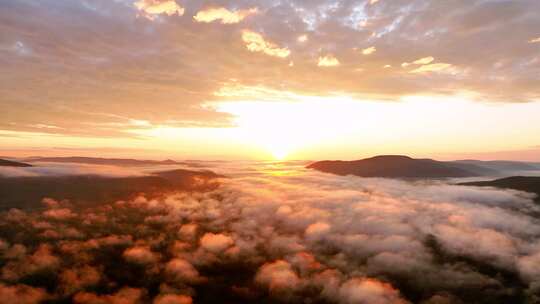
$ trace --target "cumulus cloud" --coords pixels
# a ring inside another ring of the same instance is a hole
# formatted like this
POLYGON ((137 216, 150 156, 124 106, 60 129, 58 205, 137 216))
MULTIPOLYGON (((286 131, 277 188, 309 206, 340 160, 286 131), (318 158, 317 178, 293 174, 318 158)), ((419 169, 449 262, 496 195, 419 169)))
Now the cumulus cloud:
POLYGON ((388 304, 404 304, 408 302, 400 298, 399 292, 392 287, 392 286, 373 279, 352 279, 344 283, 340 288, 338 293, 343 303, 347 303, 354 304, 352 303, 369 304, 373 303, 388 304))
POLYGON ((197 283, 202 281, 203 279, 199 274, 196 268, 187 261, 182 259, 175 258, 168 262, 165 266, 165 272, 169 279, 174 282, 178 282, 197 283))
POLYGON ((280 48, 275 44, 266 40, 261 34, 248 30, 244 30, 242 33, 242 39, 246 45, 247 49, 252 52, 261 52, 267 55, 275 57, 284 58, 288 57, 290 54, 290 50, 286 48, 280 48))
POLYGON ((290 290, 294 290, 298 288, 300 283, 300 280, 298 276, 293 270, 290 264, 285 261, 280 260, 263 265, 259 270, 255 278, 256 282, 267 286, 270 292, 278 292, 290 290))
POLYGON ((98 295, 93 293, 85 292, 77 293, 73 298, 73 302, 79 304, 109 303, 113 304, 120 303, 140 303, 146 291, 140 289, 132 288, 123 288, 114 294, 110 295, 98 295))
POLYGON ((307 238, 311 238, 318 237, 324 235, 329 232, 331 228, 329 224, 324 222, 318 222, 308 226, 305 233, 307 238))
POLYGON ((77 216, 69 209, 67 208, 62 208, 60 209, 53 209, 45 211, 43 215, 47 218, 57 220, 65 220, 73 218, 77 216))
POLYGON ((63 290, 63 294, 70 294, 75 292, 81 290, 94 286, 98 284, 101 278, 101 271, 92 266, 84 265, 84 266, 72 269, 66 269, 62 271, 59 275, 60 286, 59 289, 63 290))
POLYGON ((210 23, 218 20, 223 24, 232 24, 239 23, 247 17, 258 13, 258 8, 253 8, 242 10, 235 10, 231 11, 226 8, 220 7, 218 8, 210 8, 200 11, 193 17, 195 21, 199 22, 210 23))
POLYGON ((126 249, 123 254, 123 255, 126 260, 131 262, 140 264, 147 265, 155 263, 159 258, 157 254, 151 251, 149 247, 145 246, 136 246, 126 249))
POLYGON ((221 252, 229 247, 234 244, 234 240, 230 237, 224 234, 220 234, 206 233, 201 239, 201 246, 206 249, 212 252, 217 253, 221 252))
POLYGON ((19 303, 22 304, 36 304, 41 302, 47 299, 47 294, 45 290, 41 288, 34 288, 23 284, 8 286, 0 283, 0 303, 3 304, 19 303))
POLYGON ((182 295, 166 294, 168 295, 161 295, 155 298, 153 302, 153 304, 192 304, 192 298, 188 296, 182 295))
POLYGON ((60 266, 60 260, 57 256, 53 254, 51 245, 42 242, 33 254, 29 255, 25 255, 26 248, 21 246, 15 249, 20 250, 15 256, 14 255, 12 260, 5 264, 1 272, 1 278, 8 282, 12 282, 38 274, 42 273, 53 272, 60 266))
POLYGON ((340 64, 340 62, 335 56, 331 55, 327 55, 319 57, 318 62, 318 66, 321 67, 332 67, 339 66, 340 64))
POLYGON ((156 16, 163 14, 170 16, 174 15, 183 16, 185 9, 181 6, 174 0, 137 0, 134 4, 137 9, 142 12, 145 17, 152 20, 156 18, 156 16))

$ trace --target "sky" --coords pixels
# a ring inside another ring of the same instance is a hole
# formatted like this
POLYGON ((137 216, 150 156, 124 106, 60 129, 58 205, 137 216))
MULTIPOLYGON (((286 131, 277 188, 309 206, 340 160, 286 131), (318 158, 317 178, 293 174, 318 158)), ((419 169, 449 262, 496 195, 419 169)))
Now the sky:
POLYGON ((0 0, 0 155, 16 156, 47 155, 124 156, 155 158, 210 159, 355 159, 380 154, 404 154, 441 159, 458 158, 540 160, 540 2, 536 0, 461 0, 439 1, 415 0, 301 0, 281 1, 259 0, 198 0, 0 0))

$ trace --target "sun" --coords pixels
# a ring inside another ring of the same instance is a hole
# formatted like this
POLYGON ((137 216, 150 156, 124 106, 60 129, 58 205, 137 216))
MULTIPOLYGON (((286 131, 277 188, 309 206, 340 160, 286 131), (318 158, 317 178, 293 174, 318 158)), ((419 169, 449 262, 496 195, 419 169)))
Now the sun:
POLYGON ((270 152, 274 158, 274 159, 279 160, 283 160, 289 155, 289 151, 285 148, 273 147, 274 148, 269 148, 270 152))
POLYGON ((277 160, 282 160, 289 157, 293 154, 297 155, 309 147, 330 138, 334 138, 337 134, 343 134, 345 130, 349 130, 349 121, 358 121, 357 116, 351 117, 351 107, 349 101, 343 101, 338 98, 331 100, 312 97, 307 97, 292 101, 251 101, 219 102, 216 107, 218 111, 231 114, 234 118, 236 136, 240 141, 259 148, 277 160), (348 114, 345 120, 337 120, 338 114, 348 114))

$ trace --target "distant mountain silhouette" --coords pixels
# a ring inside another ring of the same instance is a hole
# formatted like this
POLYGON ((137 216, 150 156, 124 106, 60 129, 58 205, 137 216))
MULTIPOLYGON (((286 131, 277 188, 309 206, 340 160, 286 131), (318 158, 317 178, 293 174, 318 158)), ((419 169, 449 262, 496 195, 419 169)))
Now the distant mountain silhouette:
POLYGON ((2 159, 0 159, 0 166, 18 167, 32 167, 32 165, 24 163, 11 161, 2 159))
POLYGON ((40 201, 45 197, 61 200, 67 199, 78 205, 108 204, 120 200, 130 199, 142 194, 149 198, 157 197, 164 194, 177 191, 204 191, 213 189, 219 185, 216 179, 222 176, 210 171, 193 171, 180 169, 176 170, 156 172, 147 176, 125 177, 107 177, 94 175, 76 176, 7 177, 0 177, 0 211, 12 208, 30 209, 41 207, 40 201))
POLYGON ((406 178, 439 178, 462 177, 484 176, 496 172, 489 169, 467 164, 453 164, 450 162, 442 162, 429 159, 414 159, 408 156, 394 155, 384 155, 353 161, 321 161, 310 164, 306 167, 325 172, 340 175, 354 175, 364 177, 406 178))
POLYGON ((540 165, 535 163, 522 162, 514 161, 491 161, 469 160, 459 160, 451 162, 454 164, 473 165, 495 171, 539 171, 540 169, 540 165))
POLYGON ((181 165, 186 163, 178 162, 171 160, 158 161, 152 160, 123 159, 117 158, 104 158, 82 157, 32 157, 25 159, 25 161, 32 162, 46 162, 69 163, 78 163, 87 164, 104 165, 127 166, 133 166, 156 165, 181 165))
POLYGON ((489 181, 484 181, 461 183, 460 185, 474 186, 491 187, 510 189, 518 190, 538 194, 537 201, 540 201, 540 177, 522 176, 515 176, 489 181))

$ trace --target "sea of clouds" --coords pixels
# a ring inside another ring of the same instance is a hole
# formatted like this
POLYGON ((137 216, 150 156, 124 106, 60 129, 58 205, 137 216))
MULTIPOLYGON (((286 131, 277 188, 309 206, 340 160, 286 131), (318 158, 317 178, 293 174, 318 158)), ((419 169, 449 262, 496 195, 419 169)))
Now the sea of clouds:
POLYGON ((410 181, 334 176, 304 169, 304 163, 282 163, 225 162, 207 164, 208 168, 229 176, 218 189, 209 192, 171 193, 162 199, 150 200, 142 196, 130 201, 108 202, 85 208, 61 198, 43 198, 43 210, 31 211, 12 209, 0 214, 0 303, 75 302, 80 303, 375 303, 540 303, 540 207, 533 202, 534 195, 516 191, 458 186, 442 181, 410 181))

